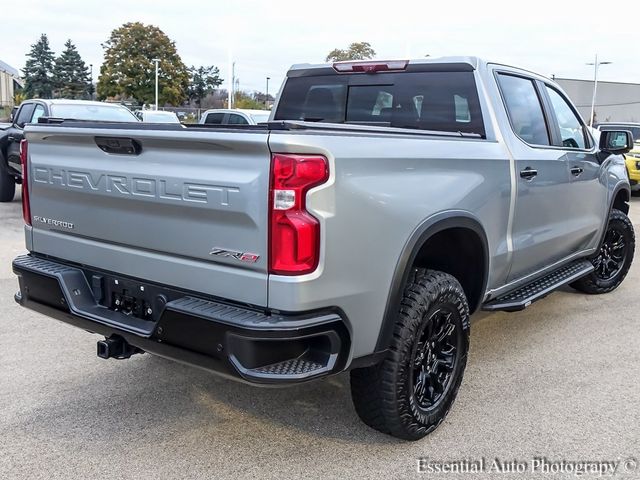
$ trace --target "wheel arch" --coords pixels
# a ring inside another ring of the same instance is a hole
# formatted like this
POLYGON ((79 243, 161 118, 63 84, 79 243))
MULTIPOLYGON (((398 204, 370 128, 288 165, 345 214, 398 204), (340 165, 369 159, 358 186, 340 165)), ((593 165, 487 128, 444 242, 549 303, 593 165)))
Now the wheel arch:
POLYGON ((620 210, 624 213, 628 215, 629 210, 630 192, 630 188, 624 183, 616 187, 611 197, 611 204, 608 213, 610 213, 613 208, 620 210))
MULTIPOLYGON (((446 269, 441 270, 451 274, 458 279, 469 298, 470 293, 469 305, 471 314, 479 308, 483 300, 488 279, 489 265, 489 251, 486 233, 479 220, 467 212, 460 211, 443 212, 427 219, 416 228, 407 241, 396 265, 388 295, 384 314, 376 346, 376 352, 386 349, 392 334, 395 323, 395 315, 400 305, 403 291, 412 268, 416 266, 427 266, 415 263, 422 258, 428 260, 426 247, 430 246, 430 242, 446 235, 470 234, 474 252, 480 253, 475 266, 481 270, 480 275, 474 275, 467 278, 461 278, 446 269), (472 287, 471 282, 475 282, 472 287)), ((455 244, 452 249, 456 248, 455 244)))

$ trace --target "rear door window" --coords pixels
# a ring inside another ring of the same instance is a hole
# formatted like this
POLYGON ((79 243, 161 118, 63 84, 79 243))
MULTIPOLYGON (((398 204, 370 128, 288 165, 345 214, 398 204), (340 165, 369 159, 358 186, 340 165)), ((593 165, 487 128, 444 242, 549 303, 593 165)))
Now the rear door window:
POLYGON ((356 74, 297 77, 287 79, 275 116, 275 120, 297 120, 334 123, 365 124, 435 131, 456 132, 485 135, 483 120, 473 72, 458 71, 454 72, 418 72, 382 73, 366 76, 356 74))
POLYGON ((527 78, 506 74, 498 74, 499 82, 505 104, 513 130, 526 143, 534 145, 550 145, 549 135, 540 100, 533 81, 527 78))
POLYGON ((205 119, 205 124, 222 124, 223 119, 224 117, 224 113, 208 113, 205 119))
POLYGON ((561 141, 564 148, 574 148, 583 149, 587 148, 587 144, 584 127, 581 121, 566 100, 553 87, 545 86, 550 99, 560 132, 561 141))
POLYGON ((236 114, 229 114, 228 120, 228 124, 239 125, 246 125, 249 123, 242 115, 236 114))

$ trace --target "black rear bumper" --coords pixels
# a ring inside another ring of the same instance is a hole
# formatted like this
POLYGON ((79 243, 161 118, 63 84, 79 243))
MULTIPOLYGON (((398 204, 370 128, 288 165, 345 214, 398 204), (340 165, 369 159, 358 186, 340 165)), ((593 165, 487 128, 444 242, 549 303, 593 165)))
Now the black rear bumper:
POLYGON ((12 269, 19 279, 20 290, 14 298, 20 305, 97 334, 123 339, 130 345, 150 353, 204 368, 225 376, 257 384, 288 384, 300 382, 339 372, 345 368, 350 346, 349 333, 345 321, 338 311, 311 312, 302 314, 277 314, 211 299, 200 298, 178 290, 85 267, 74 266, 55 260, 28 255, 15 258, 12 269), (148 315, 120 311, 111 303, 114 298, 125 298, 114 292, 114 286, 126 286, 129 292, 135 288, 141 297, 133 300, 134 305, 144 305, 143 309, 148 315))

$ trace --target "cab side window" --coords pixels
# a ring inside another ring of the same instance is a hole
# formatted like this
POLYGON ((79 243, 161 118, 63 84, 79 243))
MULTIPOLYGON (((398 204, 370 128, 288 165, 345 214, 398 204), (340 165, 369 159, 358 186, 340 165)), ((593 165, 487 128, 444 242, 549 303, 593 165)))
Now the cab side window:
POLYGON ((39 118, 45 115, 45 111, 44 107, 40 104, 37 104, 35 108, 29 123, 37 123, 39 118))
POLYGON ((566 148, 586 149, 587 145, 584 126, 565 99, 553 87, 545 86, 550 99, 553 109, 552 113, 555 117, 559 126, 562 145, 557 145, 566 148))
POLYGON ((526 143, 534 145, 550 145, 549 135, 540 100, 533 81, 527 78, 506 74, 499 74, 499 83, 505 104, 513 130, 526 143))

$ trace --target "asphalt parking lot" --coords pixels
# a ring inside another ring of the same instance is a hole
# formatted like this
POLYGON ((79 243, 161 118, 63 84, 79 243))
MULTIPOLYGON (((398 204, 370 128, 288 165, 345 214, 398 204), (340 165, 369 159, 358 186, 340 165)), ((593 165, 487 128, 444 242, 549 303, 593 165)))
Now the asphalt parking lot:
MULTIPOLYGON (((469 475, 437 473, 423 478, 576 478, 574 474, 531 472, 533 457, 547 457, 549 461, 621 461, 614 478, 640 478, 627 459, 640 459, 640 336, 637 319, 640 311, 640 259, 636 261, 621 288, 605 296, 587 296, 565 289, 519 313, 484 315, 473 324, 469 363, 457 401, 442 427, 421 442, 401 442, 372 430, 359 421, 351 404, 347 374, 290 389, 260 389, 224 380, 202 371, 148 355, 140 355, 126 361, 100 360, 95 353, 98 337, 18 307, 12 299, 18 285, 11 271, 11 260, 24 250, 19 194, 13 203, 0 205, 0 477, 9 479, 170 478, 416 478, 419 457, 440 461, 473 460, 527 462, 527 473, 469 475)), ((640 222, 640 198, 633 198, 630 212, 637 229, 640 222)))

